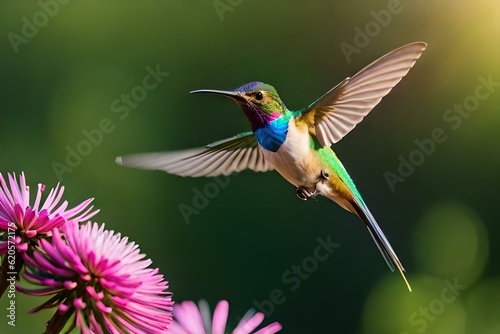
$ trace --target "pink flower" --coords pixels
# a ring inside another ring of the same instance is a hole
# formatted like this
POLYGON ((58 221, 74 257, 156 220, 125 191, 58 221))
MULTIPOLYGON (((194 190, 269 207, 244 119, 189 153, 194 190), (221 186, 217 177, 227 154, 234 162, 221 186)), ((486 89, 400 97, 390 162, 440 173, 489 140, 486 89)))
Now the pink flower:
POLYGON ((43 287, 34 289, 17 286, 18 290, 27 294, 40 296, 53 295, 48 301, 31 311, 33 313, 46 308, 57 307, 57 311, 47 325, 47 333, 59 333, 71 317, 70 330, 77 326, 83 333, 164 333, 171 321, 172 301, 170 292, 167 292, 168 284, 156 269, 147 268, 152 263, 150 259, 144 260, 145 255, 140 253, 138 246, 126 237, 122 238, 120 233, 104 230, 104 226, 89 222, 83 225, 66 224, 60 229, 53 230, 52 240, 42 239, 32 256, 23 255, 26 265, 23 276, 28 282, 43 287))
POLYGON ((21 173, 18 184, 15 174, 8 174, 10 190, 2 174, 0 172, 0 231, 4 231, 7 235, 12 235, 12 231, 15 231, 15 237, 0 242, 0 255, 6 254, 8 248, 9 240, 15 239, 16 248, 19 252, 23 252, 27 250, 30 243, 43 236, 50 236, 52 229, 60 227, 68 220, 79 222, 86 221, 98 213, 99 210, 91 212, 93 206, 86 208, 94 199, 89 199, 69 210, 66 210, 69 202, 65 201, 57 207, 64 193, 64 186, 60 187, 59 182, 54 190, 52 188, 43 205, 40 206, 42 195, 45 189, 45 185, 39 184, 34 204, 30 207, 30 193, 29 188, 26 184, 24 173, 21 173))
POLYGON ((17 278, 23 264, 22 258, 18 254, 24 252, 31 252, 31 248, 36 245, 41 238, 50 237, 54 228, 61 228, 68 220, 76 223, 87 220, 97 214, 99 210, 92 211, 93 206, 88 207, 93 199, 88 199, 75 207, 68 210, 68 201, 60 203, 65 189, 57 184, 56 189, 52 189, 42 205, 42 194, 45 189, 45 185, 39 184, 34 204, 30 206, 30 192, 25 179, 24 172, 20 175, 18 184, 15 174, 8 174, 9 186, 0 172, 0 256, 5 255, 2 264, 2 270, 0 278, 0 297, 7 287, 7 276, 13 276, 17 278))
MULTIPOLYGON (((210 319, 210 313, 209 308, 206 302, 202 300, 197 307, 193 301, 185 301, 179 304, 174 307, 174 320, 171 325, 169 333, 176 334, 222 334, 226 333, 226 325, 229 309, 229 303, 225 300, 220 301, 215 308, 213 315, 213 320, 210 319)), ((235 329, 230 333, 235 334, 273 334, 279 332, 282 327, 279 323, 275 322, 255 332, 252 332, 264 321, 264 314, 259 312, 254 314, 251 309, 244 316, 235 329)))

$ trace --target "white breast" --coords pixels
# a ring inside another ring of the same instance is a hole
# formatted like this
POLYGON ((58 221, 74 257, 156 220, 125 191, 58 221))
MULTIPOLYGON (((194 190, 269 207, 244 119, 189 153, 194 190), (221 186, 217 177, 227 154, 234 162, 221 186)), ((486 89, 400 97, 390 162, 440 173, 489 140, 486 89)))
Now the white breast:
POLYGON ((308 187, 312 186, 316 183, 321 172, 321 168, 318 159, 317 155, 314 150, 310 148, 310 135, 306 127, 299 129, 295 124, 295 119, 292 117, 289 122, 289 126, 286 139, 277 152, 272 152, 262 148, 265 157, 282 176, 289 182, 297 187, 302 186, 308 187))

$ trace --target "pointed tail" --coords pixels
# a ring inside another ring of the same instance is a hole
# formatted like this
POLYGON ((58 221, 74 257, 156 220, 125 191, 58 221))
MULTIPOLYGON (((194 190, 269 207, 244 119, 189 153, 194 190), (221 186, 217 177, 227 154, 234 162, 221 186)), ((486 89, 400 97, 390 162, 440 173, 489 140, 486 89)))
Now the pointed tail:
POLYGON ((396 266, 405 282, 410 292, 412 291, 411 287, 405 275, 405 270, 397 256, 383 232, 377 223, 375 219, 367 207, 362 200, 355 199, 355 203, 353 203, 354 208, 355 206, 356 213, 363 221, 367 227, 369 232, 387 264, 393 272, 396 266))

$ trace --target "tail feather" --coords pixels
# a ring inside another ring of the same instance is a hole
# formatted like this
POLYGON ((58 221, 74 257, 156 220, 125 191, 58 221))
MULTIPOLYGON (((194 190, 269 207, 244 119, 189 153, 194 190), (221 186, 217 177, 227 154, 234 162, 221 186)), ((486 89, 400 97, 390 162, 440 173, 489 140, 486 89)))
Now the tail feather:
MULTIPOLYGON (((384 234, 364 202, 354 183, 341 162, 330 147, 324 147, 318 151, 321 160, 327 168, 328 182, 317 182, 316 187, 318 192, 336 203, 348 211, 355 214, 360 217, 367 227, 374 241, 390 269, 394 271, 396 267, 400 273, 410 292, 411 288, 405 275, 405 271, 401 263, 384 234)), ((323 171, 321 176, 325 178, 323 171)))
POLYGON ((395 267, 397 268, 405 282, 410 292, 412 291, 411 287, 405 275, 405 270, 395 252, 392 248, 389 242, 373 216, 367 207, 364 203, 356 200, 354 206, 356 210, 357 215, 363 220, 369 232, 387 264, 392 271, 394 271, 395 267))

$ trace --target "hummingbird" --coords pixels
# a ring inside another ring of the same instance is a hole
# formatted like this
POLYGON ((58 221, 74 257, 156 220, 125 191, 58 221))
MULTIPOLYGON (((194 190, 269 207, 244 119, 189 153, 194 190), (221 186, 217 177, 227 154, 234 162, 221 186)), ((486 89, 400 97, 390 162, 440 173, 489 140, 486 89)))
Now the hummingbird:
POLYGON ((175 175, 194 177, 212 177, 231 174, 247 169, 259 172, 275 170, 286 180, 294 186, 297 195, 302 201, 321 195, 335 202, 344 209, 359 217, 365 225, 391 271, 398 270, 410 292, 411 287, 405 275, 405 270, 392 247, 367 206, 347 171, 331 147, 351 131, 411 69, 426 47, 425 42, 414 42, 393 50, 368 65, 351 77, 346 78, 307 107, 294 111, 287 108, 273 86, 260 82, 251 82, 233 90, 213 90, 209 89, 195 90, 190 93, 210 93, 228 97, 235 101, 250 123, 251 130, 198 148, 178 151, 136 154, 115 158, 118 164, 130 167, 152 170, 162 170, 175 175))

